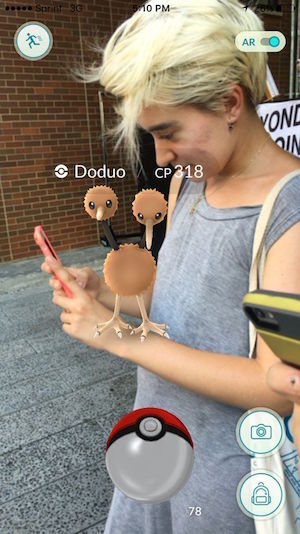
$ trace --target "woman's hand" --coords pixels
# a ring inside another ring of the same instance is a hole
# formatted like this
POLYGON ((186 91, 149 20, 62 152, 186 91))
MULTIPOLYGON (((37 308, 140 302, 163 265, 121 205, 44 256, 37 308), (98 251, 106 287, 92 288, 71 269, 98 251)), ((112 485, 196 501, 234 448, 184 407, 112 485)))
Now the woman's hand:
POLYGON ((73 298, 67 297, 62 289, 55 289, 53 295, 53 303, 65 310, 61 313, 60 318, 63 324, 62 328, 66 333, 75 338, 92 347, 113 352, 118 355, 121 340, 116 335, 115 330, 110 330, 100 335, 95 337, 96 327, 98 323, 103 323, 112 318, 112 312, 95 299, 90 293, 80 287, 75 279, 67 269, 63 267, 55 260, 51 260, 48 264, 51 268, 51 272, 57 273, 63 282, 69 287, 73 294, 73 298))
MULTIPOLYGON (((271 388, 277 392, 282 394, 294 402, 294 407, 293 416, 291 422, 291 428, 295 444, 298 450, 299 457, 300 455, 300 370, 282 363, 278 363, 269 368, 267 375, 267 381, 271 388)), ((300 472, 300 463, 299 465, 299 474, 300 472)))
MULTIPOLYGON (((97 299, 100 295, 103 284, 103 277, 98 276, 98 274, 90 268, 88 267, 81 268, 65 267, 65 270, 71 274, 76 280, 79 285, 92 297, 97 299)), ((52 288, 57 290, 62 289, 62 285, 58 279, 54 276, 50 277, 49 284, 52 288)), ((42 263, 41 269, 48 274, 52 274, 52 270, 50 266, 52 258, 47 258, 43 264, 42 263)))
POLYGON ((287 365, 283 363, 277 363, 270 367, 267 374, 267 381, 270 387, 279 393, 284 395, 294 402, 300 404, 300 368, 299 370, 294 367, 287 365))

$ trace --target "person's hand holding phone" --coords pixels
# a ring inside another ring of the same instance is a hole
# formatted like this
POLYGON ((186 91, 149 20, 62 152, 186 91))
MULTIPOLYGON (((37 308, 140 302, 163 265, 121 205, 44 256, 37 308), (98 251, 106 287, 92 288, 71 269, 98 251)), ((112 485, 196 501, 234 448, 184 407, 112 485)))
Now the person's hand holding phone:
MULTIPOLYGON (((293 415, 291 423, 291 427, 294 440, 300 458, 300 370, 282 363, 278 363, 272 366, 271 366, 267 374, 267 381, 270 387, 277 392, 284 395, 294 402, 294 406, 293 415)), ((300 463, 299 465, 299 473, 300 471, 300 463)))
MULTIPOLYGON (((64 267, 75 279, 78 284, 92 297, 97 299, 101 291, 101 282, 103 277, 98 276, 98 274, 89 267, 78 268, 72 267, 64 267)), ((60 281, 54 276, 51 268, 51 264, 49 260, 45 260, 42 264, 41 268, 44 272, 52 275, 49 281, 49 285, 56 290, 62 289, 62 285, 60 281)))
MULTIPOLYGON (((116 335, 113 329, 103 333, 101 336, 95 336, 96 329, 98 323, 107 322, 112 316, 112 311, 102 304, 87 291, 82 288, 68 269, 61 265, 59 261, 50 258, 46 260, 46 265, 50 267, 50 271, 53 275, 52 284, 56 285, 58 281, 55 276, 72 291, 73 297, 67 297, 63 289, 54 289, 52 302, 63 309, 60 318, 63 324, 62 327, 67 334, 75 338, 92 347, 118 355, 121 348, 120 340, 116 335)), ((45 265, 44 267, 45 272, 49 272, 45 265)))

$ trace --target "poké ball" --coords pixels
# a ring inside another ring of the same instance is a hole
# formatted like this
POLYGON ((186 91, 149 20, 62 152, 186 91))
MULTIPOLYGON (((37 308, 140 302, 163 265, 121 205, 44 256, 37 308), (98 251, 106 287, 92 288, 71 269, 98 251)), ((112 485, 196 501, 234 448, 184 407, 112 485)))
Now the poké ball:
POLYGON ((192 439, 186 427, 178 418, 168 411, 152 407, 134 410, 120 419, 111 432, 106 445, 106 464, 109 475, 116 487, 129 497, 135 500, 145 503, 160 503, 175 495, 185 484, 191 475, 194 458, 194 451, 192 439))

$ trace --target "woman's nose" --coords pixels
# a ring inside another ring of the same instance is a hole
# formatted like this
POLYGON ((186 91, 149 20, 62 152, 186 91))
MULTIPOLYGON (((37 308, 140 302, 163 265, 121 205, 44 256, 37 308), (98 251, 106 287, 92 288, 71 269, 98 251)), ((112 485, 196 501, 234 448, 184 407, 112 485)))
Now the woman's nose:
POLYGON ((174 160, 175 162, 176 157, 173 151, 167 146, 166 142, 162 140, 162 141, 157 142, 156 140, 155 142, 156 162, 159 167, 166 167, 172 163, 174 160))

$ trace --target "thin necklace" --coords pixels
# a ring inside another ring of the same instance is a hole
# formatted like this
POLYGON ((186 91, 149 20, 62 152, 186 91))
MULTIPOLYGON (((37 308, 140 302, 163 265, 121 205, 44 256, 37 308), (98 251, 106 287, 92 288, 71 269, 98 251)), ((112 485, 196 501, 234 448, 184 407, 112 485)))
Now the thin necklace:
MULTIPOLYGON (((234 174, 229 178, 232 179, 234 178, 249 168, 252 163, 256 160, 263 150, 265 146, 267 143, 271 138, 269 134, 266 135, 268 135, 266 140, 263 144, 260 149, 255 155, 249 162, 245 168, 237 173, 234 174)), ((190 214, 193 214, 196 210, 197 205, 200 203, 203 198, 205 198, 205 190, 204 188, 202 192, 199 196, 189 210, 190 214)), ((214 189, 212 193, 209 197, 210 198, 216 192, 227 184, 227 180, 226 183, 214 189)))

